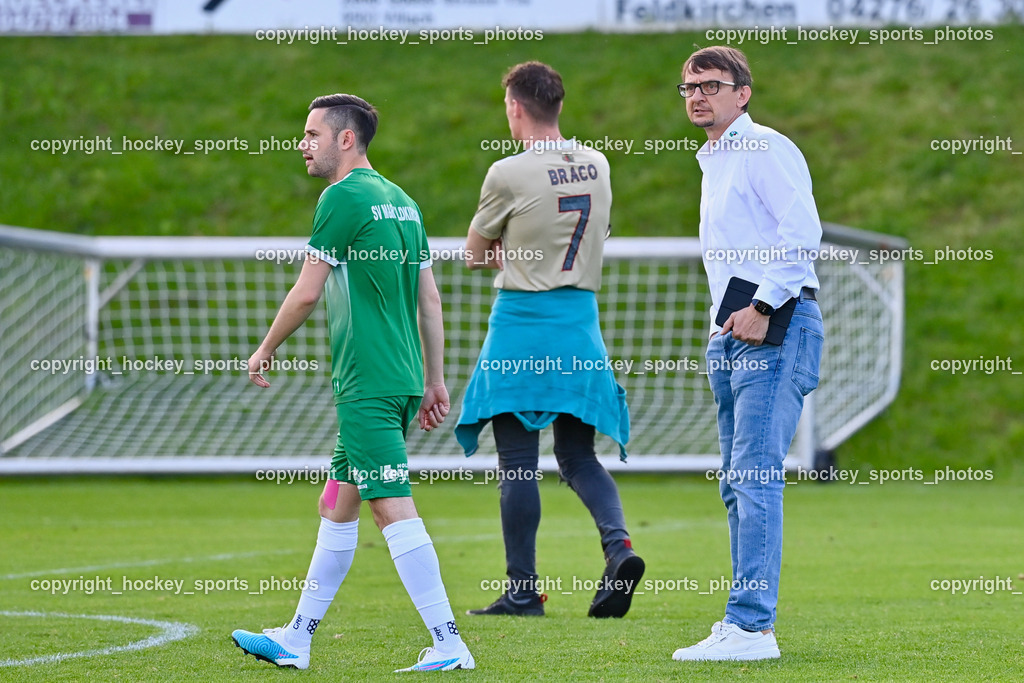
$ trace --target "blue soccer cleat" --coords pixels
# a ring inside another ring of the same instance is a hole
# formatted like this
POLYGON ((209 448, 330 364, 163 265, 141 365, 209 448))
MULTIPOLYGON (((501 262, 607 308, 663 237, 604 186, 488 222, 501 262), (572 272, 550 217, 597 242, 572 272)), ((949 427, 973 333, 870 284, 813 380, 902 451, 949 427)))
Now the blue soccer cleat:
POLYGON ((262 635, 243 630, 234 630, 231 636, 235 644, 247 654, 251 654, 257 659, 274 664, 279 667, 288 668, 305 669, 309 667, 310 655, 308 647, 305 651, 296 651, 287 649, 276 640, 283 628, 264 629, 262 635))

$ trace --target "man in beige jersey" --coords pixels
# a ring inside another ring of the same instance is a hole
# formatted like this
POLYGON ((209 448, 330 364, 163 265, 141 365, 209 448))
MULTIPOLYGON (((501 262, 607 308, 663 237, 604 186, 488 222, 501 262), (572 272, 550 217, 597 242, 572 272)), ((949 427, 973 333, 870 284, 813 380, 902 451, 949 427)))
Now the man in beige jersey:
POLYGON ((469 456, 476 452, 480 430, 491 421, 498 453, 501 520, 505 545, 508 588, 493 604, 468 614, 543 616, 545 595, 539 594, 535 547, 541 507, 538 484, 539 430, 553 424, 554 450, 561 478, 574 490, 591 513, 600 532, 606 567, 588 614, 595 617, 621 617, 628 611, 633 593, 644 571, 644 562, 633 551, 615 481, 594 456, 595 430, 617 441, 623 460, 630 423, 624 390, 614 381, 600 329, 595 291, 600 287, 604 240, 608 236, 611 198, 608 162, 602 153, 562 137, 558 123, 564 92, 559 73, 543 63, 529 62, 514 66, 504 78, 506 114, 513 139, 524 142, 524 152, 494 163, 487 173, 467 239, 466 260, 469 269, 497 269, 495 298, 486 338, 464 398, 455 435, 469 456))

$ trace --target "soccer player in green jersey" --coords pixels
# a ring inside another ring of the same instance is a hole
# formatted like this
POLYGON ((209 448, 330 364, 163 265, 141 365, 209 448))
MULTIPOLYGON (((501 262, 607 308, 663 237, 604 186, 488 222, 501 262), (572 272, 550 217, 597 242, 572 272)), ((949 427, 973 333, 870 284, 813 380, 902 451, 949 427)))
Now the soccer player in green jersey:
POLYGON ((327 179, 330 184, 319 199, 305 262, 297 281, 285 299, 262 344, 249 360, 249 379, 259 387, 271 386, 263 376, 277 348, 306 320, 326 290, 332 357, 332 383, 340 431, 329 478, 319 502, 320 528, 306 580, 294 617, 284 626, 258 634, 236 629, 231 638, 245 652, 282 667, 308 668, 311 639, 352 564, 357 544, 358 518, 362 500, 368 501, 374 520, 383 533, 400 578, 432 637, 432 646, 423 650, 416 665, 400 671, 474 669, 474 659, 461 639, 441 577, 437 555, 412 500, 404 436, 412 419, 428 432, 443 422, 451 406, 444 382, 442 311, 420 209, 403 190, 374 171, 365 154, 379 122, 376 110, 362 98, 337 94, 316 98, 310 105, 302 147, 308 175, 327 179))

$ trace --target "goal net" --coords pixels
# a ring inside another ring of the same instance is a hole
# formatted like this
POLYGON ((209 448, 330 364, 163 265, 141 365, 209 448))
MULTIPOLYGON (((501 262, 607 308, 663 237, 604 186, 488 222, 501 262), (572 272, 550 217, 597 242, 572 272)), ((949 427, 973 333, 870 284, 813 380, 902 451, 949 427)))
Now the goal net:
MULTIPOLYGON (((0 473, 91 472, 223 472, 327 466, 337 431, 329 380, 330 366, 325 309, 321 303, 307 323, 281 347, 266 391, 248 382, 245 365, 299 271, 304 240, 297 238, 167 238, 89 237, 0 226, 0 376, 4 385, 0 412, 0 473)), ((606 245, 603 286, 598 298, 609 359, 621 362, 615 377, 626 389, 632 424, 628 463, 618 463, 616 444, 599 435, 598 448, 610 470, 706 470, 720 465, 714 402, 707 382, 704 353, 709 331, 709 295, 696 238, 611 238, 606 245)), ((900 376, 903 322, 903 263, 877 256, 906 246, 897 238, 826 224, 825 243, 859 253, 857 260, 819 259, 816 265, 827 338, 819 388, 810 395, 786 465, 811 468, 816 450, 833 449, 892 401, 900 376)), ((493 296, 492 273, 467 271, 458 257, 461 240, 434 239, 435 273, 445 309, 446 377, 454 409, 444 427, 429 434, 410 430, 410 468, 491 468, 497 461, 488 428, 482 436, 480 453, 466 460, 452 433, 462 395, 483 341, 493 296)), ((541 440, 542 455, 551 453, 550 429, 541 440)), ((552 468, 554 458, 543 458, 541 467, 552 468)))

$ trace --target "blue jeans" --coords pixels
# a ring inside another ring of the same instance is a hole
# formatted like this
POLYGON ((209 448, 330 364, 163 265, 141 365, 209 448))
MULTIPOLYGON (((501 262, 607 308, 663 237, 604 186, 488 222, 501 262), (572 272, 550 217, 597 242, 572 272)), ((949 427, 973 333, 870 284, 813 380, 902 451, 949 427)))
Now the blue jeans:
POLYGON ((720 445, 723 457, 720 490, 728 515, 732 565, 732 583, 724 621, 749 631, 769 630, 775 622, 780 577, 783 521, 784 459, 794 437, 805 396, 817 386, 824 334, 820 310, 815 300, 799 300, 782 345, 753 346, 734 339, 731 333, 710 339, 706 356, 709 382, 716 402, 720 445))

